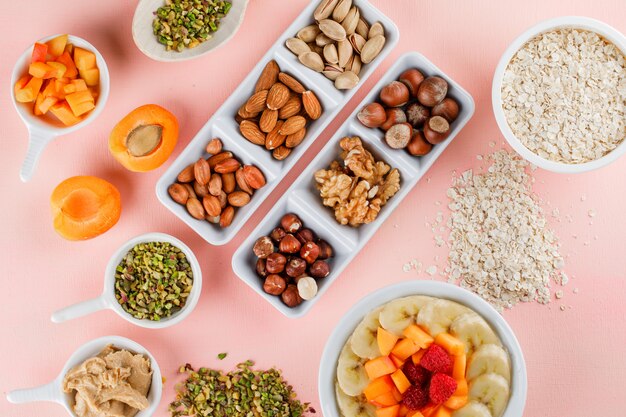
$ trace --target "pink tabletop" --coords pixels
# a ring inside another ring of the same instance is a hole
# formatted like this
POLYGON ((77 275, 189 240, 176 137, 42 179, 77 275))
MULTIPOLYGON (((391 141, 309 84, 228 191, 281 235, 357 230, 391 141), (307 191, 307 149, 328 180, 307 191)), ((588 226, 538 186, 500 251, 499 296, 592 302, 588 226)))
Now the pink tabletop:
MULTIPOLYGON (((129 173, 111 157, 106 146, 110 130, 129 110, 146 103, 159 103, 177 115, 182 128, 176 156, 308 2, 304 0, 252 0, 241 30, 224 48, 194 61, 170 64, 154 62, 140 53, 131 38, 131 21, 136 1, 33 0, 27 3, 4 1, 1 20, 5 39, 0 67, 2 140, 0 187, 2 210, 0 222, 3 263, 0 281, 5 293, 0 309, 0 388, 3 392, 50 382, 76 347, 93 338, 111 334, 125 335, 144 345, 155 355, 167 380, 157 417, 167 416, 167 403, 174 398, 173 387, 179 364, 227 368, 250 357, 263 367, 278 366, 301 396, 318 410, 317 375, 322 349, 337 320, 359 299, 386 284, 413 279, 445 279, 438 275, 403 271, 403 265, 414 259, 442 270, 446 263, 447 249, 436 246, 427 223, 446 210, 446 192, 453 170, 459 171, 485 164, 476 157, 494 150, 488 144, 494 140, 499 148, 503 140, 492 115, 490 94, 493 71, 506 46, 521 32, 541 19, 565 15, 584 15, 602 20, 626 34, 626 10, 623 0, 483 1, 371 0, 397 23, 402 35, 399 45, 232 242, 224 247, 211 247, 157 202, 153 186, 166 167, 146 174, 129 173), (235 276, 229 261, 236 248, 391 64, 404 52, 416 50, 428 57, 473 94, 477 114, 429 172, 309 314, 300 320, 286 319, 235 276), (17 177, 26 148, 26 130, 12 107, 8 88, 13 62, 33 41, 46 35, 69 32, 91 41, 105 55, 111 74, 111 95, 102 116, 86 128, 50 144, 31 183, 23 184, 17 177), (196 309, 181 325, 155 332, 134 327, 108 311, 60 325, 49 321, 52 311, 100 293, 104 268, 112 252, 128 238, 149 231, 167 232, 183 240, 196 252, 204 273, 203 293, 196 309), (54 186, 67 177, 81 174, 99 175, 115 184, 122 193, 123 213, 118 225, 97 239, 78 243, 65 241, 52 230, 48 199, 54 186), (228 351, 228 357, 220 362, 215 355, 228 351)), ((575 176, 536 171, 536 190, 543 199, 549 223, 560 236, 570 282, 564 289, 564 296, 548 305, 520 305, 504 314, 520 341, 527 362, 529 389, 525 416, 559 416, 618 415, 626 406, 626 361, 623 357, 626 340, 626 262, 624 258, 626 157, 597 172, 575 176)), ((66 416, 64 409, 54 404, 12 405, 0 398, 0 416, 66 416)))

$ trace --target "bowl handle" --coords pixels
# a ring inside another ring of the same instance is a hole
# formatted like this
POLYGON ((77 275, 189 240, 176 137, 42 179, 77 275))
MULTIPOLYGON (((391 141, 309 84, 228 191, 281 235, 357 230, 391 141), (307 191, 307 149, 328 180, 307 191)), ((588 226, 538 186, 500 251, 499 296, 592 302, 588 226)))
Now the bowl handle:
POLYGON ((20 173, 20 178, 23 182, 27 182, 32 178, 40 156, 46 146, 55 136, 52 134, 36 128, 29 128, 29 141, 27 153, 22 165, 20 173))
POLYGON ((9 402, 15 404, 20 404, 34 402, 53 402, 61 404, 63 403, 61 396, 59 382, 56 380, 48 384, 33 388, 16 390, 9 392, 6 397, 9 402))
POLYGON ((75 304, 55 312, 51 316, 51 321, 55 323, 60 323, 94 313, 101 310, 110 308, 104 294, 96 298, 75 304))

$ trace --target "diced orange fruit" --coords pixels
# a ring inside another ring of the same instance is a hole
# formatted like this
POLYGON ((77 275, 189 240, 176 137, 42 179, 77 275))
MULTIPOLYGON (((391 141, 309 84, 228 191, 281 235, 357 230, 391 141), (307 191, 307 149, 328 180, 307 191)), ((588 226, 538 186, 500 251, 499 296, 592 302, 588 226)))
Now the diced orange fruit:
POLYGON ((96 55, 92 52, 79 47, 75 46, 73 55, 75 64, 78 70, 87 70, 97 68, 96 59, 96 55))
POLYGON ((30 75, 25 75, 21 77, 21 78, 17 80, 14 86, 14 91, 15 95, 17 95, 19 90, 23 89, 28 83, 30 81, 31 77, 30 75))
POLYGON ((33 49, 31 60, 32 63, 37 62, 45 62, 46 60, 47 55, 48 51, 48 46, 47 44, 35 43, 33 49))
POLYGON ((465 353, 457 356, 453 356, 453 364, 452 377, 457 381, 465 378, 467 359, 465 353))
POLYGON ((433 417, 450 417, 452 412, 451 411, 451 410, 444 406, 440 406, 435 412, 432 416, 433 417))
POLYGON ((392 391, 395 387, 394 383, 388 375, 385 375, 373 381, 364 389, 363 393, 368 401, 370 401, 377 397, 381 395, 392 391))
POLYGON ((79 117, 75 116, 71 109, 66 101, 62 101, 50 107, 50 112, 58 118, 64 125, 69 126, 79 123, 81 120, 79 117))
POLYGON ((399 392, 402 394, 412 385, 401 369, 397 369, 394 373, 391 374, 391 378, 399 392))
POLYGON ((74 84, 77 92, 80 91, 85 91, 88 89, 87 85, 83 79, 74 79, 76 80, 72 80, 72 84, 74 84))
POLYGON ((64 52, 66 52, 70 54, 72 57, 74 50, 74 45, 70 43, 67 43, 64 49, 64 52))
POLYGON ((399 414, 398 412, 399 417, 404 417, 408 415, 411 410, 408 409, 404 404, 400 404, 399 414))
POLYGON ((386 407, 391 406, 397 404, 399 402, 392 391, 390 391, 379 396, 370 401, 372 404, 378 407, 386 407))
POLYGON ((420 347, 413 342, 412 340, 407 338, 407 339, 400 339, 392 350, 392 354, 401 360, 405 360, 415 353, 420 350, 420 347))
POLYGON ((449 354, 454 356, 464 354, 465 352, 465 348, 464 344, 460 340, 453 336, 447 333, 440 333, 435 339, 435 343, 445 349, 449 354))
POLYGON ((434 341, 433 337, 418 326, 413 323, 404 330, 403 335, 412 340, 422 349, 428 348, 434 341))
POLYGON ((403 361, 399 359, 395 356, 393 355, 389 355, 390 358, 396 367, 399 369, 404 365, 405 361, 403 361))
POLYGON ((70 94, 65 97, 66 100, 73 112, 75 116, 79 116, 95 108, 94 98, 92 97, 90 92, 88 91, 81 91, 70 94))
POLYGON ((76 86, 72 83, 68 83, 70 84, 65 85, 63 89, 63 91, 66 95, 69 94, 76 92, 76 86))
POLYGON ((420 363, 421 359, 424 355, 426 353, 427 349, 421 349, 421 350, 412 355, 411 359, 415 365, 418 365, 420 363))
POLYGON ((411 410, 407 413, 406 417, 424 417, 424 415, 418 410, 411 410))
POLYGON ((398 405, 393 405, 393 406, 382 408, 377 409, 376 412, 377 417, 397 417, 399 413, 399 410, 400 406, 398 405))
POLYGON ((64 64, 54 61, 50 61, 52 62, 47 62, 46 64, 51 67, 54 68, 55 72, 54 71, 53 77, 59 79, 63 77, 67 69, 67 68, 64 64))
POLYGON ((420 411, 424 417, 434 417, 435 414, 440 407, 440 405, 438 404, 431 403, 426 406, 420 410, 420 411))
POLYGON ((95 86, 99 84, 99 69, 97 68, 91 68, 93 69, 89 69, 83 70, 84 69, 79 69, 79 73, 80 77, 84 80, 87 86, 95 86))
POLYGON ((40 90, 43 83, 43 79, 36 77, 32 77, 24 86, 15 92, 16 100, 19 102, 31 102, 35 100, 40 90))
POLYGON ((63 52, 55 61, 65 65, 66 69, 64 76, 72 79, 77 77, 78 71, 72 58, 68 52, 63 52))
POLYGON ((56 37, 52 39, 47 42, 48 50, 49 53, 56 58, 63 53, 68 40, 68 35, 64 34, 56 37))
POLYGON ((467 395, 469 391, 468 389, 468 385, 467 380, 463 379, 457 381, 457 388, 453 394, 453 396, 462 396, 467 395))
POLYGON ((49 111, 52 106, 56 104, 59 100, 58 98, 51 96, 49 96, 44 98, 41 102, 38 107, 39 112, 41 112, 41 114, 45 114, 49 111))
POLYGON ((397 368, 388 356, 382 356, 377 358, 370 360, 364 364, 365 370, 371 380, 376 379, 384 375, 392 374, 397 368))
POLYGON ((459 395, 461 396, 452 395, 443 405, 450 409, 455 410, 459 409, 465 405, 468 401, 468 395, 459 395))
POLYGON ((37 96, 37 97, 33 106, 33 113, 37 116, 39 116, 43 114, 39 109, 40 104, 43 102, 44 98, 43 94, 40 92, 37 96))
POLYGON ((53 78, 57 72, 57 70, 49 65, 43 62, 34 62, 29 65, 29 74, 35 77, 43 79, 53 78))
POLYGON ((393 348, 398 341, 399 337, 381 327, 379 327, 377 331, 377 341, 379 349, 382 355, 386 356, 390 354, 393 348))

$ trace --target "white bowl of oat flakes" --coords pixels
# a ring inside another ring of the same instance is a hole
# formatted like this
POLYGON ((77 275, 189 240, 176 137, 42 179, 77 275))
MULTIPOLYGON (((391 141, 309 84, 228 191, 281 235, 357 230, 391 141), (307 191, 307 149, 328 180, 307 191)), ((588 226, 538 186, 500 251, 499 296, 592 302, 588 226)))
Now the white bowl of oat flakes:
POLYGON ((492 103, 498 125, 511 146, 528 161, 544 169, 561 173, 576 173, 590 171, 607 165, 626 153, 626 37, 607 24, 585 17, 561 17, 542 22, 530 28, 522 34, 508 47, 497 66, 492 87, 492 103))

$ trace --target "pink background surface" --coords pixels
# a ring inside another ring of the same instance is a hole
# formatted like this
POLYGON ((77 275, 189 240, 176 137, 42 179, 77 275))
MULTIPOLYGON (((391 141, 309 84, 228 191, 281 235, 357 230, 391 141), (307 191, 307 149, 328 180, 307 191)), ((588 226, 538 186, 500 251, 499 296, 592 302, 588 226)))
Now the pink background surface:
MULTIPOLYGON (((167 382, 157 416, 165 416, 179 364, 228 368, 249 357, 262 366, 278 365, 303 399, 320 410, 316 386, 319 361, 325 341, 339 318, 361 297, 385 285, 409 279, 431 279, 427 274, 403 273, 402 265, 414 258, 427 265, 445 266, 447 250, 436 246, 425 221, 432 221, 444 206, 452 172, 482 165, 475 155, 490 152, 489 141, 503 142, 491 111, 490 91, 493 71, 506 46, 527 27, 544 18, 576 14, 598 18, 626 33, 626 9, 622 0, 516 1, 457 1, 371 0, 397 23, 402 35, 399 45, 231 243, 223 247, 211 247, 157 202, 153 186, 166 166, 147 174, 131 174, 114 161, 107 151, 108 134, 115 123, 130 110, 145 103, 160 103, 178 116, 182 128, 176 156, 307 3, 303 0, 252 0, 242 28, 227 46, 192 62, 164 64, 149 60, 134 47, 130 30, 135 1, 108 1, 32 0, 27 7, 20 2, 4 2, 0 18, 5 36, 4 56, 0 65, 2 144, 0 164, 2 272, 0 278, 4 293, 0 309, 0 391, 47 383, 55 377, 73 351, 84 342, 103 335, 117 334, 135 339, 156 355, 167 382), (282 316, 236 277, 229 266, 232 253, 389 66, 405 51, 420 51, 466 88, 476 100, 476 115, 422 181, 406 199, 305 319, 291 320, 282 316), (50 144, 31 183, 21 184, 17 174, 26 149, 26 130, 11 105, 8 87, 13 63, 24 49, 43 36, 69 31, 90 41, 103 53, 111 72, 111 97, 102 115, 85 129, 50 144), (182 239, 196 252, 204 272, 204 290, 196 310, 180 325, 156 332, 135 328, 109 311, 60 325, 49 322, 52 311, 100 293, 105 265, 116 248, 130 237, 149 231, 163 231, 182 239), (65 178, 81 174, 99 175, 117 185, 123 197, 123 214, 117 226, 101 237, 81 243, 66 242, 52 230, 48 199, 53 187, 65 178), (216 359, 217 353, 229 352, 224 362, 216 359)), ((527 362, 529 390, 525 416, 557 416, 618 415, 626 406, 626 360, 622 359, 626 342, 626 264, 624 260, 626 157, 610 166, 589 174, 570 176, 536 171, 536 190, 543 199, 549 221, 560 237, 570 279, 561 300, 555 300, 548 306, 522 305, 503 313, 520 340, 527 362), (561 221, 549 214, 558 207, 561 221), (598 211, 592 220, 588 210, 598 211)), ((55 404, 11 405, 0 398, 0 415, 18 417, 34 416, 61 417, 66 412, 55 404)))

